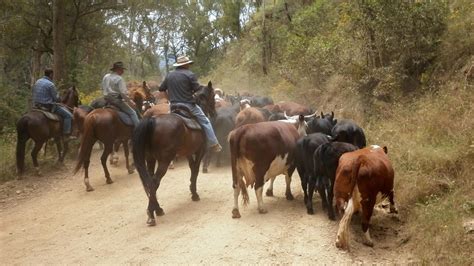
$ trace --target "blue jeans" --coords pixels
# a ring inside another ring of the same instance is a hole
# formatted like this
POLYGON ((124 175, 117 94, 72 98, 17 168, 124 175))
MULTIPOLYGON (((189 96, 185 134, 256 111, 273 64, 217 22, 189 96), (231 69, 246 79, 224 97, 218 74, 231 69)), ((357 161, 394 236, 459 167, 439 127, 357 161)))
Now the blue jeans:
POLYGON ((131 118, 135 128, 139 124, 139 119, 136 111, 133 109, 126 103, 123 100, 116 97, 112 95, 107 95, 104 97, 106 101, 107 102, 115 106, 120 109, 120 111, 124 112, 131 118))
POLYGON ((63 118, 63 134, 67 135, 70 134, 71 134, 72 126, 72 121, 73 115, 66 108, 59 105, 54 105, 53 109, 52 110, 53 113, 57 114, 63 118))
POLYGON ((210 120, 204 114, 202 110, 199 106, 195 104, 185 103, 179 103, 185 105, 186 105, 194 116, 196 117, 198 122, 201 126, 202 127, 208 141, 208 147, 218 144, 218 141, 212 127, 210 120))

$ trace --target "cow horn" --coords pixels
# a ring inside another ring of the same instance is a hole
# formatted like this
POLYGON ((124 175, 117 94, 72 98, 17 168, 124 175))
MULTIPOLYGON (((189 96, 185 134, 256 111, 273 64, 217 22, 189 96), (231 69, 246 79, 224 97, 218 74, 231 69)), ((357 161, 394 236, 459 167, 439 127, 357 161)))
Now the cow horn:
POLYGON ((286 113, 286 111, 283 112, 285 113, 283 113, 285 118, 288 120, 289 120, 289 118, 286 113))
POLYGON ((314 113, 310 115, 304 116, 304 118, 308 118, 315 117, 317 114, 317 112, 314 112, 314 113))

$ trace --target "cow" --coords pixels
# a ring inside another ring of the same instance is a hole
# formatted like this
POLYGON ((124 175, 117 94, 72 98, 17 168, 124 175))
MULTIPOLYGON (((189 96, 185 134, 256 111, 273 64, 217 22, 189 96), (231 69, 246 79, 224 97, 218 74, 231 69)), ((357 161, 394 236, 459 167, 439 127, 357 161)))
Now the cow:
POLYGON ((270 104, 271 105, 267 105, 263 107, 262 108, 267 110, 271 112, 272 113, 283 113, 283 112, 278 105, 270 104))
POLYGON ((334 113, 328 114, 323 114, 321 111, 321 117, 315 117, 309 121, 308 122, 308 134, 320 132, 331 136, 333 127, 337 124, 337 119, 334 119, 334 113))
POLYGON ((261 111, 254 107, 250 107, 250 101, 247 99, 245 99, 241 101, 241 110, 237 115, 235 119, 235 127, 239 127, 243 125, 257 123, 262 122, 267 120, 264 116, 261 111))
POLYGON ((238 206, 238 198, 241 191, 244 205, 248 205, 249 197, 246 187, 251 186, 255 188, 258 205, 258 211, 262 214, 268 212, 263 204, 262 195, 263 187, 264 183, 270 179, 274 180, 277 175, 284 174, 286 182, 286 198, 291 201, 293 198, 290 187, 291 176, 295 169, 294 159, 297 140, 301 137, 297 128, 301 128, 305 122, 300 120, 295 128, 294 124, 277 121, 262 122, 258 124, 248 124, 235 129, 229 135, 234 196, 234 206, 232 212, 232 218, 241 218, 238 206))
MULTIPOLYGON (((310 188, 315 186, 317 183, 318 191, 321 196, 323 208, 327 208, 328 214, 328 218, 331 220, 335 220, 335 215, 333 205, 333 193, 336 170, 338 166, 339 158, 346 152, 356 151, 359 148, 349 143, 341 142, 329 142, 319 146, 314 152, 312 156, 313 161, 314 173, 312 177, 316 179, 308 180, 310 188)), ((309 189, 308 192, 310 196, 309 197, 311 200, 314 189, 309 189)))
POLYGON ((300 115, 308 115, 312 113, 313 113, 311 109, 305 106, 298 103, 287 101, 281 101, 276 104, 277 106, 289 116, 300 115))
MULTIPOLYGON (((228 107, 222 107, 216 110, 216 117, 212 118, 211 121, 214 131, 219 142, 222 146, 222 152, 215 154, 217 162, 215 163, 218 168, 221 164, 222 157, 227 156, 227 159, 230 154, 228 141, 227 141, 229 133, 234 129, 235 125, 235 118, 239 110, 239 105, 236 105, 228 107)), ((213 156, 212 152, 207 152, 203 159, 203 165, 202 172, 207 173, 210 162, 213 156)))
POLYGON ((369 233, 369 224, 372 213, 377 200, 377 196, 380 192, 383 197, 388 197, 390 204, 390 213, 396 213, 398 212, 394 202, 394 193, 393 189, 394 179, 394 171, 387 155, 387 147, 382 148, 376 145, 372 146, 351 152, 344 153, 340 158, 338 167, 336 171, 336 176, 334 188, 334 193, 336 201, 336 208, 343 216, 338 227, 336 242, 336 247, 344 249, 349 249, 349 233, 348 228, 353 213, 361 210, 362 218, 362 230, 364 233, 364 245, 373 246, 373 242, 369 233))
POLYGON ((169 114, 170 112, 170 106, 169 102, 163 102, 153 106, 144 112, 143 117, 150 117, 157 116, 163 114, 169 114))
POLYGON ((342 120, 337 122, 335 126, 332 129, 331 134, 335 141, 351 143, 360 148, 364 148, 366 145, 366 138, 363 130, 352 120, 342 120))
MULTIPOLYGON (((313 208, 312 201, 313 192, 315 189, 316 182, 311 183, 311 181, 316 180, 316 176, 314 174, 314 168, 313 155, 315 150, 321 145, 330 141, 330 136, 320 133, 313 133, 315 134, 310 134, 298 140, 296 144, 296 162, 295 162, 299 176, 300 176, 302 188, 304 192, 304 202, 307 208, 307 214, 314 214, 313 208), (308 181, 310 181, 310 185, 308 189, 308 181)), ((322 199, 324 194, 321 194, 322 199)))
POLYGON ((263 107, 265 106, 274 104, 273 100, 269 97, 265 96, 252 96, 249 98, 251 106, 256 107, 263 107))

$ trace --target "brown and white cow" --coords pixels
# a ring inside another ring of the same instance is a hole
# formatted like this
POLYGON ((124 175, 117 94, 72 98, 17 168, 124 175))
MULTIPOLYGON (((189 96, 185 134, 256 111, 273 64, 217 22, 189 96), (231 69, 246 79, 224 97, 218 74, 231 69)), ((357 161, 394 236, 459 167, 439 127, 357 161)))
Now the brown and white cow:
MULTIPOLYGON (((231 157, 234 197, 234 207, 232 211, 232 218, 241 218, 238 206, 238 198, 241 190, 244 204, 247 205, 249 201, 249 196, 247 190, 248 185, 254 187, 258 203, 258 209, 260 213, 266 213, 267 211, 263 204, 262 195, 263 187, 264 183, 270 179, 274 179, 277 175, 284 174, 286 179, 286 196, 288 200, 293 199, 290 188, 291 176, 295 169, 294 157, 295 155, 296 142, 300 137, 297 128, 294 124, 275 121, 244 125, 230 132, 229 138, 231 153, 231 157)), ((304 125, 304 120, 299 122, 304 125)))
POLYGON ((388 197, 390 204, 390 213, 397 213, 394 201, 394 194, 393 190, 394 178, 394 171, 387 155, 386 156, 387 148, 374 145, 369 147, 351 152, 345 153, 340 157, 335 180, 334 189, 334 193, 336 201, 336 207, 339 211, 344 213, 339 225, 336 242, 337 248, 345 248, 349 249, 349 231, 348 229, 352 215, 357 211, 361 211, 362 217, 362 228, 365 238, 363 243, 369 246, 374 246, 369 233, 369 224, 373 211, 374 207, 377 202, 377 196, 380 192, 383 197, 388 197))

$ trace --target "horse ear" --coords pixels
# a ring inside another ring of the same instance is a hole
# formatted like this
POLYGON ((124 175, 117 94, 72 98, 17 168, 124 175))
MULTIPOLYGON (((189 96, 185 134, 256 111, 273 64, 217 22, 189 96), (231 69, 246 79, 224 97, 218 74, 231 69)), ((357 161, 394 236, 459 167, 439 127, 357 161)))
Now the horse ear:
POLYGON ((383 149, 386 155, 387 153, 388 155, 388 148, 385 146, 384 145, 383 149))
POLYGON ((324 116, 323 111, 321 111, 321 118, 325 117, 324 116))
POLYGON ((147 85, 146 81, 143 81, 142 85, 144 86, 142 87, 146 87, 147 85))
POLYGON ((211 88, 212 88, 212 82, 210 80, 208 83, 208 87, 211 88))
POLYGON ((334 113, 335 112, 331 111, 331 119, 335 118, 334 117, 334 113))

